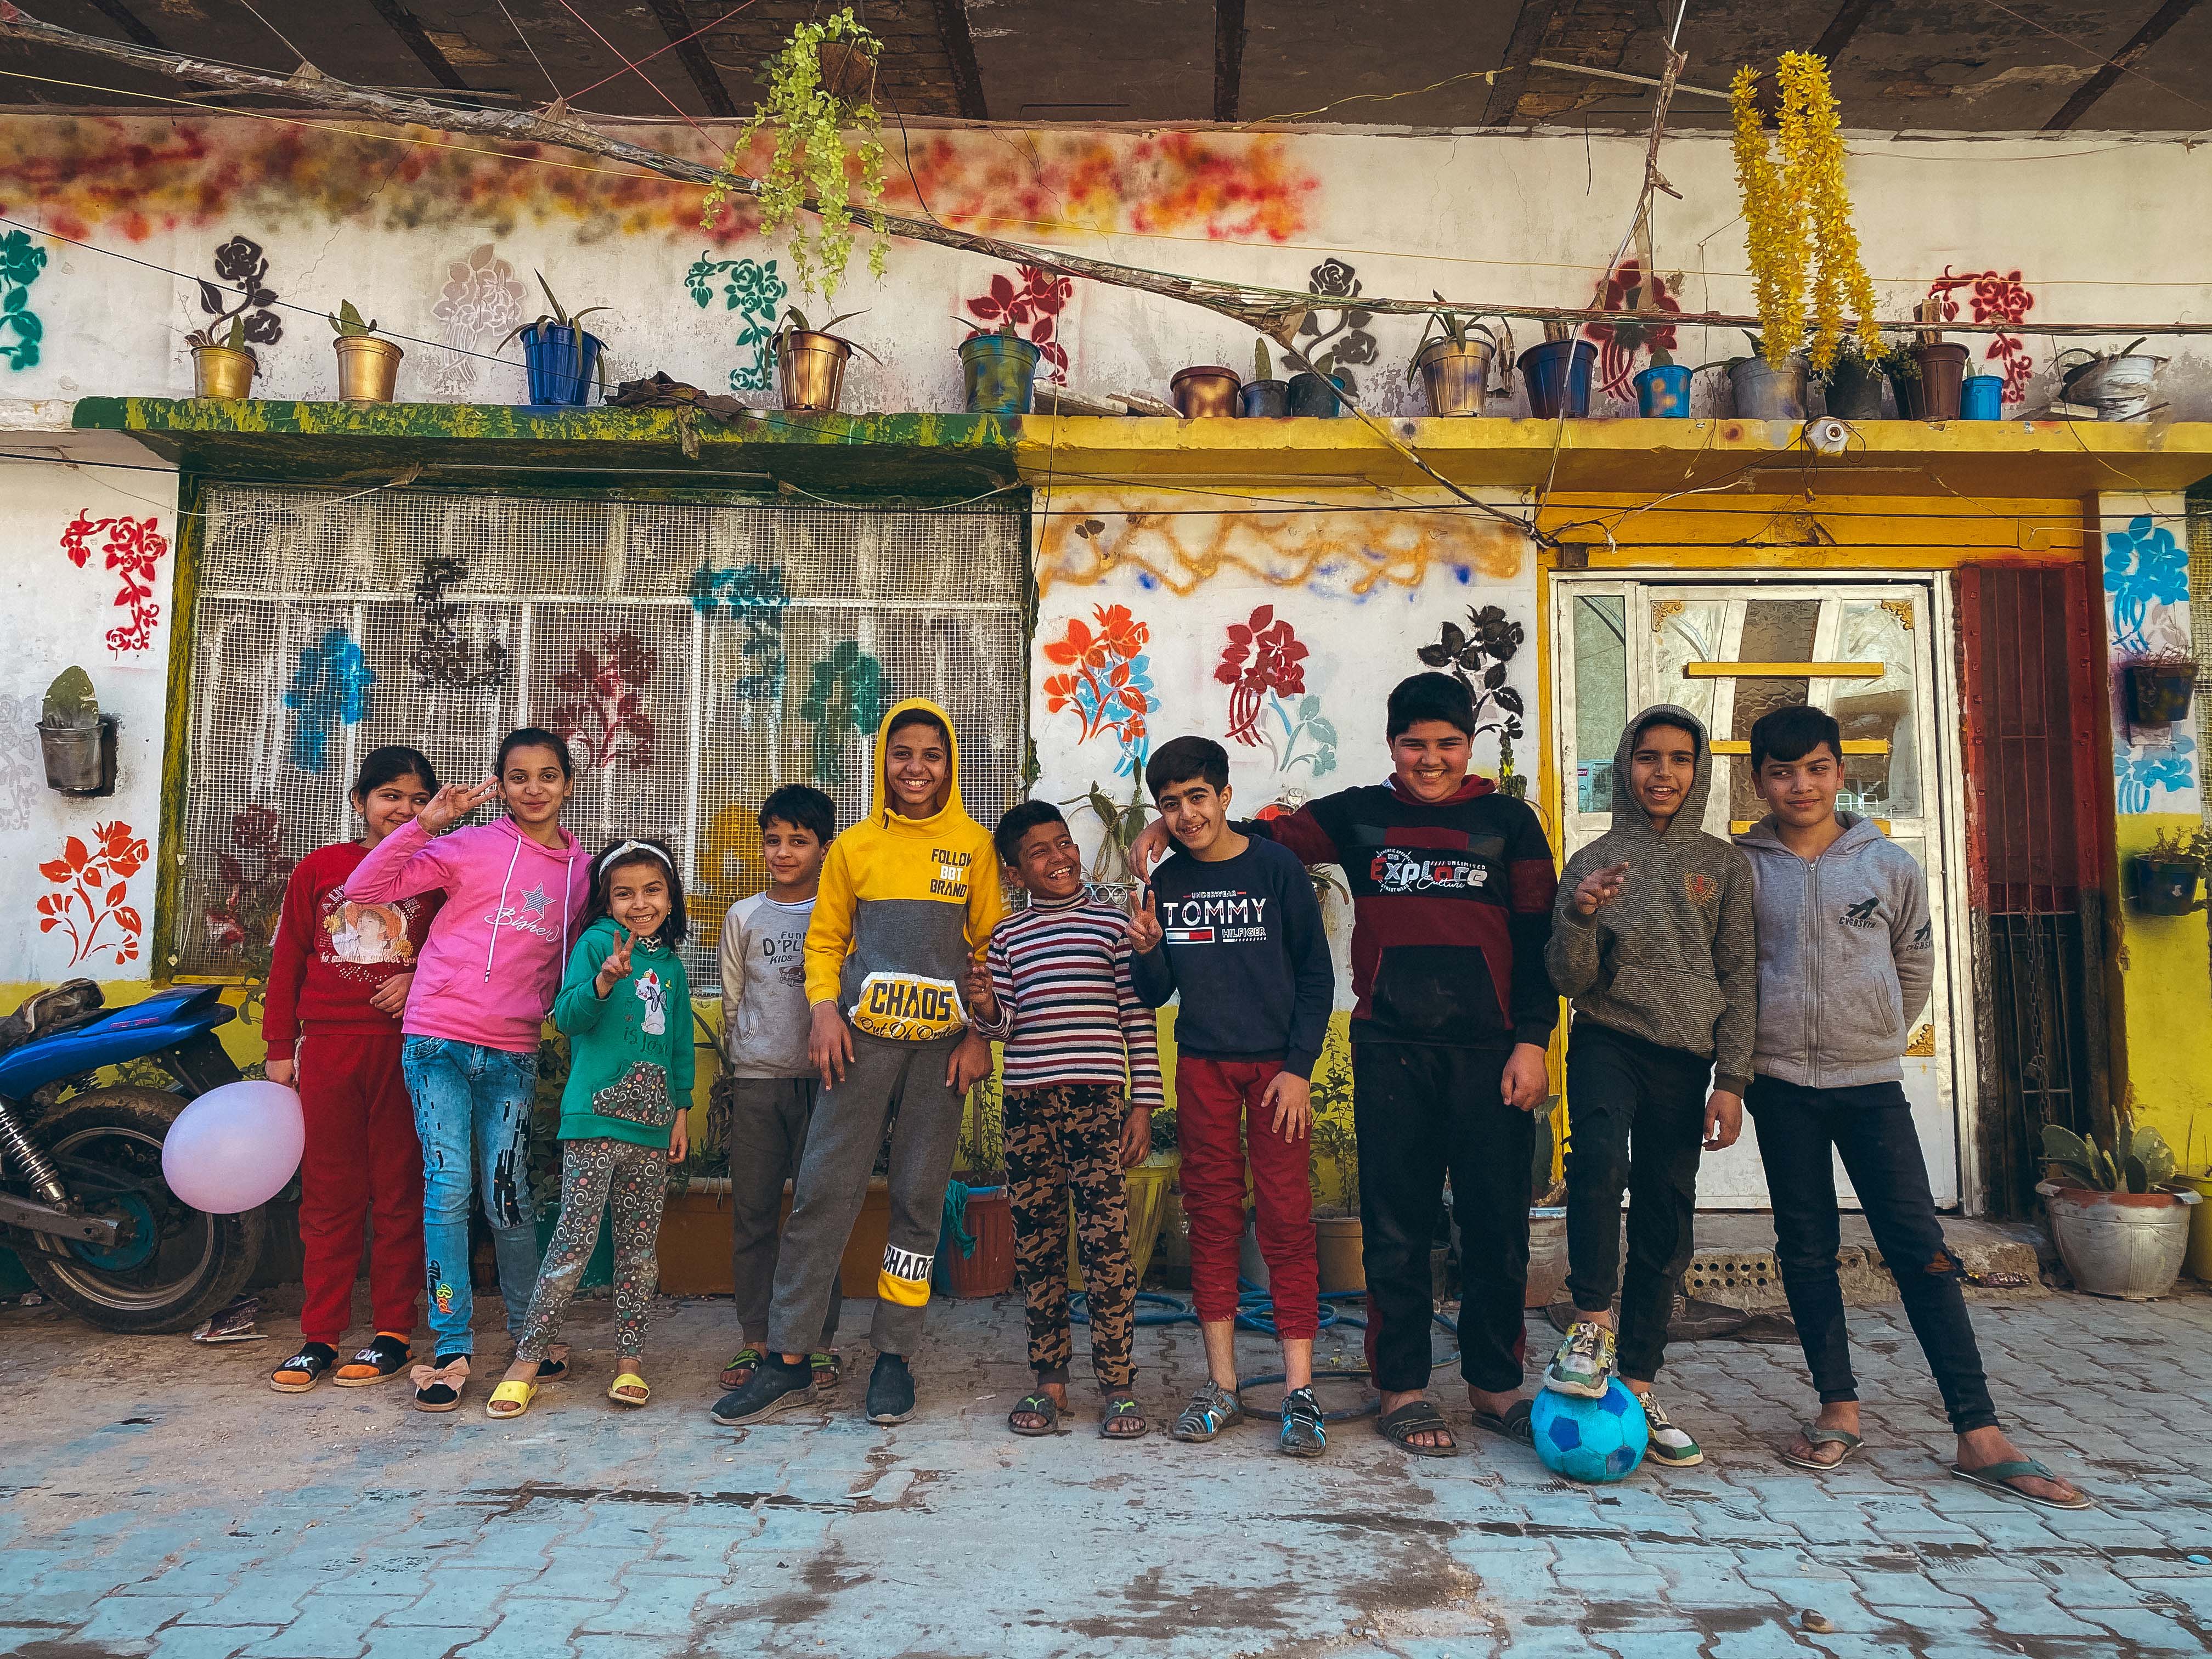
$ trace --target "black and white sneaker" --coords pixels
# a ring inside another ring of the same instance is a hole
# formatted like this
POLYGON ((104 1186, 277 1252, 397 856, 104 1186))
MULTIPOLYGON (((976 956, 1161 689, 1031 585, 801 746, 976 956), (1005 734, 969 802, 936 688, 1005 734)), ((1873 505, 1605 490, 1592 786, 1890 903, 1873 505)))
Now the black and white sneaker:
POLYGON ((770 1353, 744 1385, 723 1395, 712 1408, 712 1420, 725 1426, 743 1426, 811 1403, 815 1398, 811 1367, 804 1361, 794 1366, 785 1364, 779 1355, 770 1353))
POLYGON ((887 1425, 904 1423, 913 1415, 915 1405, 915 1386, 908 1364, 903 1356, 885 1352, 878 1354, 866 1392, 866 1419, 872 1424, 887 1425))

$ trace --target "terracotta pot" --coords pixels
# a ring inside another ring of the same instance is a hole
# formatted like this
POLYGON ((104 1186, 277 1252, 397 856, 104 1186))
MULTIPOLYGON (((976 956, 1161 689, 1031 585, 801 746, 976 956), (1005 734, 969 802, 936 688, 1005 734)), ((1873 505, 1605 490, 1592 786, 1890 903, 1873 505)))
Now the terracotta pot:
POLYGON ((1170 383, 1171 401, 1185 418, 1236 416, 1240 413, 1240 378, 1234 370, 1218 364, 1188 367, 1176 373, 1170 383))
POLYGON ((337 357, 339 399, 349 403, 390 403, 394 400, 397 368, 405 354, 396 343, 374 336, 340 336, 333 341, 337 357))
POLYGON ((1958 418, 1964 380, 1970 354, 1966 346, 1954 342, 1914 345, 1910 353, 1920 370, 1917 378, 1899 377, 1893 380, 1901 412, 1905 417, 1930 421, 1945 421, 1958 418))
POLYGON ((238 399, 250 398, 257 365, 254 359, 246 352, 217 346, 194 348, 195 396, 203 398, 238 399))
POLYGON ((840 406, 843 375, 851 354, 850 344, 840 337, 812 331, 792 331, 775 337, 771 343, 777 366, 779 389, 783 409, 791 411, 835 412, 840 406))
POLYGON ((1014 1248, 1010 1200, 1005 1187, 971 1188, 965 1206, 965 1227, 976 1241, 972 1255, 964 1257, 947 1241, 941 1255, 952 1297, 964 1299, 989 1297, 1005 1293, 1014 1285, 1014 1248))
POLYGON ((1321 1291, 1363 1291, 1367 1288, 1364 1268, 1362 1222, 1358 1215, 1322 1215, 1316 1218, 1316 1250, 1321 1291))

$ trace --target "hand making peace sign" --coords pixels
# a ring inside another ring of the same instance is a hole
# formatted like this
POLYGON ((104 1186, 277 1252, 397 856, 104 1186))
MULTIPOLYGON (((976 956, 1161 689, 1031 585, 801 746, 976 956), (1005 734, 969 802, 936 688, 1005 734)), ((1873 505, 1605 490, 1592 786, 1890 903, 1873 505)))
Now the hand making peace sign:
POLYGON ((437 835, 472 813, 498 790, 498 779, 491 778, 475 787, 443 785, 415 820, 428 835, 437 835))

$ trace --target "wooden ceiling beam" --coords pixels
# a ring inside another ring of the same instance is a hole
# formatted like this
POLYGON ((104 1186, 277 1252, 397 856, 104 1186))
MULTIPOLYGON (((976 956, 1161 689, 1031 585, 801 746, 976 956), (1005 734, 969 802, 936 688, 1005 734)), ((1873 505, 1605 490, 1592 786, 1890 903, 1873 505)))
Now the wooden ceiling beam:
POLYGON ((2152 46, 2196 7, 2198 0, 2166 0, 2120 50, 2106 62, 2097 73, 2081 85, 2044 126, 2045 132, 2071 130, 2152 46))
POLYGON ((1214 0, 1215 39, 1212 117, 1216 122, 1234 123, 1240 118, 1242 62, 1247 35, 1244 0, 1214 0))
POLYGON ((988 104, 963 0, 933 0, 940 41, 948 59, 959 112, 963 119, 988 120, 988 104))
POLYGON ((473 90, 401 0, 370 0, 373 8, 441 85, 451 90, 465 92, 473 90))
POLYGON ((91 0, 95 9, 122 29, 129 39, 137 44, 157 49, 162 48, 163 43, 156 34, 131 11, 122 0, 91 0))
POLYGON ((1813 48, 1813 53, 1832 65, 1838 56, 1844 50, 1865 19, 1882 0, 1843 0, 1843 3, 1813 48))
POLYGON ((691 23, 680 0, 649 0, 652 11, 684 68, 708 113, 718 118, 734 118, 740 113, 718 70, 694 32, 696 26, 691 23))
POLYGON ((1491 86, 1482 117, 1482 125, 1494 127, 1511 124, 1528 78, 1530 59, 1543 53, 1545 38, 1554 17, 1566 0, 1522 0, 1498 71, 1491 86))

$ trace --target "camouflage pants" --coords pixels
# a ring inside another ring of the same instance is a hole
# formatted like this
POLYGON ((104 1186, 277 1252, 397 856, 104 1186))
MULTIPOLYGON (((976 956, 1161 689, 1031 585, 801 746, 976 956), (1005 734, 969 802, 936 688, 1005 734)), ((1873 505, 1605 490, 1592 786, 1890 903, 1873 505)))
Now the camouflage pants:
POLYGON ((1102 1389, 1119 1392, 1130 1388, 1135 1285, 1127 1241, 1127 1197, 1118 1145, 1127 1108, 1120 1086, 1079 1084, 1035 1089, 1006 1089, 1005 1096, 1005 1152, 1018 1279, 1026 1308, 1029 1358, 1041 1382, 1066 1382, 1072 1352, 1066 1241, 1069 1199, 1073 1198, 1077 1247, 1085 1282, 1094 1369, 1102 1389))

